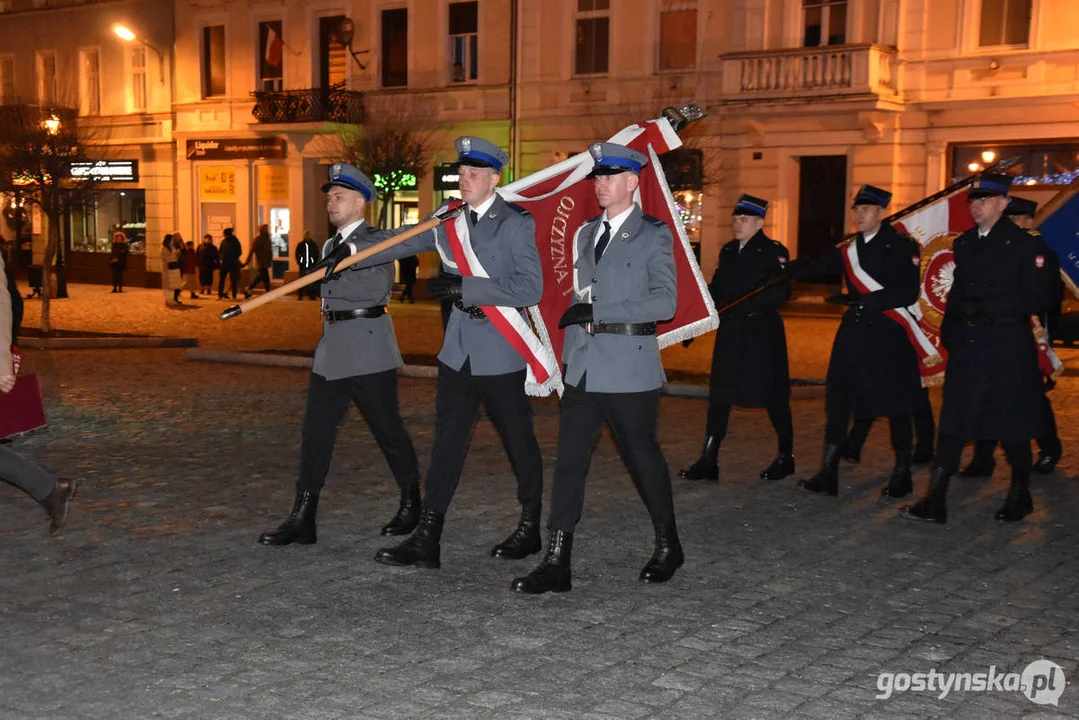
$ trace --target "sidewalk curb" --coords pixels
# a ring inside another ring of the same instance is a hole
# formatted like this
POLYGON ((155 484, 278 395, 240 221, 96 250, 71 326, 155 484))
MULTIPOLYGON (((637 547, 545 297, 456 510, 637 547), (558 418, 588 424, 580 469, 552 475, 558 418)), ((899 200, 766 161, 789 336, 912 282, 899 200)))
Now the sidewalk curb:
MULTIPOLYGON (((191 360, 278 367, 309 369, 313 367, 313 357, 281 355, 224 350, 219 350, 193 347, 186 350, 186 359, 191 360)), ((662 386, 661 394, 676 397, 707 399, 709 391, 707 386, 673 383, 662 386)), ((809 386, 794 386, 791 390, 791 400, 815 399, 823 396, 825 389, 820 381, 811 380, 802 382, 815 383, 809 386)), ((399 369, 399 374, 406 377, 436 379, 438 370, 436 366, 406 364, 399 369)))
POLYGON ((18 336, 16 345, 22 348, 41 349, 131 349, 154 348, 194 348, 198 346, 198 340, 194 338, 160 337, 75 337, 71 338, 59 337, 36 337, 18 336))

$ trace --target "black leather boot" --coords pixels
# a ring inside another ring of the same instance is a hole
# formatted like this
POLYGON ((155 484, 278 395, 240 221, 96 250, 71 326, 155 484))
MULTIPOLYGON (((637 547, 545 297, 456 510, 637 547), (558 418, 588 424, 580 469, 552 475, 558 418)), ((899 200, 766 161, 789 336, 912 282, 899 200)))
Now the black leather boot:
POLYGON ((548 592, 567 592, 571 590, 571 554, 574 534, 561 531, 550 531, 547 550, 542 560, 537 567, 526 576, 515 578, 511 584, 511 591, 524 594, 540 594, 548 592))
POLYGON ((771 464, 771 465, 760 473, 761 480, 777 480, 785 478, 795 472, 795 462, 793 454, 779 453, 771 464))
POLYGON ((1032 497, 1029 491, 1029 473, 1025 471, 1020 471, 1013 469, 1010 488, 1004 504, 994 515, 996 520, 1006 522, 1016 522, 1021 520, 1028 514, 1033 511, 1033 504, 1032 497))
POLYGON ((316 518, 319 495, 308 491, 299 491, 296 495, 293 507, 288 517, 278 528, 262 533, 259 538, 259 544, 275 546, 285 546, 293 543, 302 544, 313 544, 317 543, 316 518))
POLYGON ((440 568, 440 541, 444 520, 444 514, 427 509, 421 512, 418 525, 410 537, 397 546, 381 549, 376 554, 375 561, 384 564, 398 566, 409 566, 414 565, 421 568, 434 569, 440 568))
POLYGON ((696 462, 687 468, 681 469, 679 473, 681 478, 689 480, 709 480, 714 481, 718 480, 718 461, 719 439, 714 436, 708 436, 702 448, 700 456, 696 462))
POLYGON ((538 552, 543 548, 539 530, 541 513, 540 509, 522 508, 520 519, 517 528, 501 543, 493 547, 490 552, 491 556, 506 559, 518 560, 538 552))
POLYGON ((912 463, 918 465, 923 464, 927 464, 933 461, 934 455, 931 440, 928 444, 916 443, 912 458, 912 463))
POLYGON ((380 535, 385 536, 396 536, 410 534, 416 527, 419 521, 422 502, 418 483, 402 491, 398 510, 392 519, 381 528, 380 535))
POLYGON ((829 496, 838 496, 838 476, 839 448, 835 445, 825 445, 823 453, 821 467, 817 474, 808 480, 798 480, 797 487, 816 493, 823 493, 829 496))
POLYGON ((641 581, 651 584, 663 583, 671 579, 675 573, 684 564, 684 555, 678 536, 673 518, 666 527, 655 527, 655 546, 653 556, 642 569, 639 575, 641 581))
POLYGON ((913 491, 913 485, 911 469, 912 458, 910 451, 896 451, 895 464, 890 476, 888 485, 881 489, 881 497, 898 498, 904 497, 913 491))
POLYGON ((902 508, 901 513, 906 519, 934 522, 941 524, 946 524, 947 519, 946 496, 950 474, 942 466, 934 465, 931 471, 930 485, 926 495, 913 505, 902 508))

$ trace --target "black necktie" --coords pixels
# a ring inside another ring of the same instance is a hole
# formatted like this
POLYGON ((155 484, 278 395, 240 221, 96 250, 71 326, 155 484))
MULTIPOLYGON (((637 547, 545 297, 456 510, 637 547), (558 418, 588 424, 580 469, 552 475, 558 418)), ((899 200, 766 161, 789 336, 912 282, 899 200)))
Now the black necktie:
POLYGON ((595 263, 598 263, 602 255, 610 240, 610 224, 604 220, 604 230, 596 244, 595 249, 595 263))
POLYGON ((327 255, 333 252, 343 240, 342 236, 339 231, 332 240, 328 250, 327 255))
POLYGON ((478 215, 476 211, 470 208, 469 212, 472 226, 476 226, 478 222, 478 215))

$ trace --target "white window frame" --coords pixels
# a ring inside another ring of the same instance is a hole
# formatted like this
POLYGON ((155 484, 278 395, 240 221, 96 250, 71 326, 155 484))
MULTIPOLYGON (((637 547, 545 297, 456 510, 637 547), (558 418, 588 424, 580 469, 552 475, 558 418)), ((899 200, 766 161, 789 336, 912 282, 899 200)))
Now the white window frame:
POLYGON ((48 50, 36 52, 38 102, 43 106, 56 106, 59 102, 59 59, 56 51, 48 50), (53 75, 50 89, 48 80, 45 75, 47 60, 51 60, 53 75))
POLYGON ((447 69, 448 85, 455 86, 480 83, 482 78, 482 68, 479 64, 479 58, 482 54, 481 50, 480 27, 480 3, 477 2, 477 21, 475 33, 449 34, 449 7, 457 2, 461 2, 466 0, 452 0, 446 4, 446 33, 447 43, 446 56, 448 65, 447 69), (476 65, 476 78, 469 77, 469 69, 467 63, 464 69, 464 78, 459 81, 453 80, 454 45, 457 38, 464 38, 466 43, 465 54, 466 60, 476 65), (475 36, 476 53, 473 58, 471 51, 472 44, 468 39, 475 36))
POLYGON ((609 77, 614 64, 613 51, 615 44, 610 41, 614 34, 613 29, 613 15, 611 6, 617 0, 609 0, 608 9, 579 11, 579 0, 573 0, 573 10, 571 30, 569 35, 571 44, 570 63, 571 77, 578 78, 596 78, 609 77), (608 21, 607 70, 602 72, 584 73, 577 73, 576 41, 578 21, 586 19, 598 19, 605 17, 608 21))
MULTIPOLYGON (((1038 0, 1030 0, 1030 11, 1031 15, 1027 31, 1027 43, 1004 43, 992 45, 982 45, 980 40, 985 0, 979 0, 975 21, 974 34, 974 44, 978 49, 988 51, 1008 50, 1012 49, 1021 50, 1033 47, 1036 14, 1038 9, 1038 0)), ((1006 5, 1014 0, 1004 0, 1006 5)), ((1002 20, 1008 16, 1006 10, 1002 20)))
POLYGON ((17 100, 17 96, 15 82, 15 58, 14 54, 8 53, 6 54, 0 54, 0 104, 14 104, 17 100), (5 86, 10 88, 10 96, 5 98, 4 91, 5 86))
POLYGON ((657 73, 681 73, 698 71, 700 67, 702 45, 700 38, 702 25, 700 11, 700 3, 696 0, 683 0, 674 4, 665 3, 664 0, 659 0, 656 18, 655 34, 656 40, 655 67, 657 73), (687 68, 677 68, 667 69, 661 67, 662 51, 662 20, 664 13, 691 10, 697 12, 696 35, 693 39, 694 43, 694 66, 687 68))
POLYGON ((799 1, 800 24, 801 31, 799 41, 799 47, 817 47, 821 48, 834 47, 827 42, 829 34, 831 18, 831 8, 836 5, 843 5, 845 9, 844 45, 851 44, 851 20, 854 3, 849 0, 824 0, 824 4, 816 6, 822 10, 822 19, 820 43, 816 46, 807 46, 803 45, 805 34, 806 11, 808 7, 803 0, 799 1))
MULTIPOLYGON (((286 24, 286 19, 278 14, 271 16, 259 16, 253 18, 253 43, 251 52, 254 59, 254 73, 257 91, 265 91, 262 86, 263 80, 261 76, 262 49, 262 42, 260 25, 265 22, 281 22, 282 59, 282 72, 280 80, 281 85, 274 92, 279 92, 286 87, 286 78, 288 65, 287 60, 288 47, 286 46, 284 36, 286 24)), ((227 52, 226 53, 226 67, 228 63, 227 52)))
POLYGON ((215 19, 203 21, 197 25, 198 68, 199 74, 199 91, 201 100, 214 100, 231 97, 231 89, 229 41, 229 29, 228 24, 224 19, 215 19), (223 28, 224 66, 224 94, 209 94, 207 68, 204 64, 206 59, 206 29, 219 26, 223 28))
POLYGON ((100 116, 102 112, 101 56, 100 47, 94 46, 79 49, 79 85, 80 89, 79 106, 80 115, 87 116, 100 116), (92 76, 88 68, 88 62, 91 57, 96 58, 96 75, 92 76), (96 95, 96 110, 91 101, 96 95))
POLYGON ((147 112, 149 105, 148 60, 149 50, 144 44, 138 43, 129 46, 127 56, 127 62, 129 82, 129 107, 131 112, 147 112), (138 90, 141 84, 142 102, 140 106, 138 90), (139 63, 141 56, 141 66, 139 63))

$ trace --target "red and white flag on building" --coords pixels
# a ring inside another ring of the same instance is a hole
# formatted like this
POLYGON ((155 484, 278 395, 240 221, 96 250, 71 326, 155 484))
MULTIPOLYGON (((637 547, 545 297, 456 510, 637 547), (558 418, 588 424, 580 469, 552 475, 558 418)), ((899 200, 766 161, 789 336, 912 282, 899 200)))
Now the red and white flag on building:
MULTIPOLYGON (((945 361, 948 355, 940 343, 940 329, 953 279, 955 264, 952 248, 954 241, 959 235, 975 226, 967 200, 968 188, 964 186, 913 212, 894 221, 895 227, 908 235, 921 245, 922 286, 918 304, 909 310, 919 317, 920 325, 945 361)), ((1038 320, 1032 316, 1032 326, 1038 346, 1039 366, 1044 374, 1055 378, 1063 369, 1059 359, 1052 350, 1038 320)), ((943 383, 946 362, 939 362, 928 369, 923 363, 922 379, 925 386, 943 383)))
MULTIPOLYGON (((544 293, 539 305, 528 309, 539 339, 557 358, 561 358, 563 332, 556 325, 573 300, 573 235, 584 222, 602 212, 595 198, 593 182, 588 177, 594 162, 588 152, 581 153, 498 189, 503 198, 529 210, 536 223, 536 240, 543 267, 544 293)), ((678 286, 678 302, 675 317, 657 324, 657 337, 660 348, 714 330, 718 325, 718 317, 706 283, 697 263, 659 162, 659 156, 682 145, 680 138, 665 118, 625 128, 610 138, 611 142, 626 145, 643 153, 651 160, 642 170, 636 200, 644 212, 666 223, 672 231, 678 286)), ((545 394, 562 388, 560 376, 556 382, 548 384, 545 394)))

